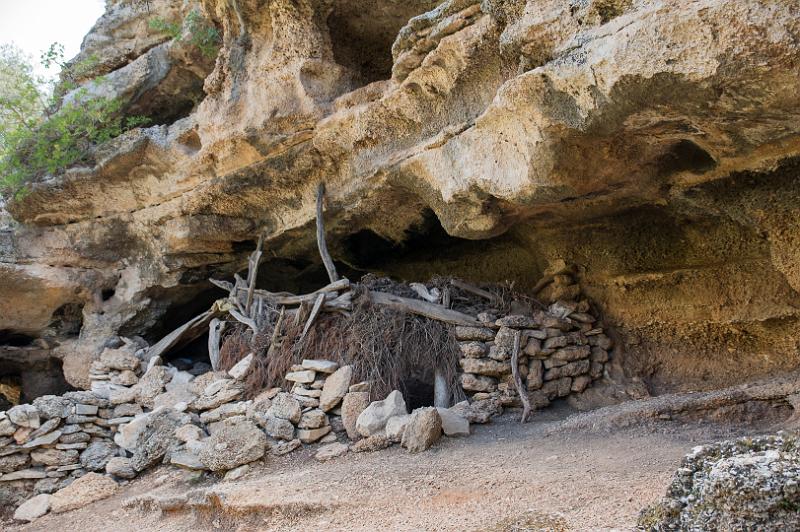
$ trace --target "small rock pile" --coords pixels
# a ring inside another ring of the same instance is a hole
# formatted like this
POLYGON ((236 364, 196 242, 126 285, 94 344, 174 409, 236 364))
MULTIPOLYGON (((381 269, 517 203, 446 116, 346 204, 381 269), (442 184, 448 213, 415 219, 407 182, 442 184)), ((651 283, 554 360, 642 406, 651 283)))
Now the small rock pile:
POLYGON ((547 310, 536 312, 533 316, 511 315, 499 318, 486 312, 477 315, 484 327, 456 327, 456 337, 460 344, 462 357, 459 361, 462 369, 461 386, 474 401, 495 398, 504 406, 522 406, 513 380, 511 362, 516 335, 519 335, 520 346, 518 368, 533 408, 542 408, 555 398, 583 392, 593 381, 603 376, 613 343, 589 312, 588 303, 569 303, 559 301, 549 306, 547 310))
MULTIPOLYGON (((468 418, 472 413, 470 406, 465 402, 448 409, 431 407, 418 408, 409 414, 403 396, 399 390, 392 391, 384 400, 369 402, 369 392, 354 386, 343 398, 341 412, 343 428, 349 439, 355 442, 349 448, 354 452, 374 451, 389 447, 395 443, 399 443, 410 452, 414 453, 426 450, 439 440, 442 434, 453 437, 470 435, 470 423, 468 418)), ((348 447, 335 444, 322 448, 317 454, 316 459, 323 460, 346 453, 348 447)), ((483 417, 477 416, 484 422, 488 421, 491 414, 501 412, 496 404, 490 412, 483 417)))
POLYGON ((639 529, 658 531, 754 530, 773 531, 800 530, 800 441, 795 434, 778 433, 777 435, 747 438, 696 447, 685 458, 676 473, 665 497, 661 502, 642 511, 639 520, 639 529))

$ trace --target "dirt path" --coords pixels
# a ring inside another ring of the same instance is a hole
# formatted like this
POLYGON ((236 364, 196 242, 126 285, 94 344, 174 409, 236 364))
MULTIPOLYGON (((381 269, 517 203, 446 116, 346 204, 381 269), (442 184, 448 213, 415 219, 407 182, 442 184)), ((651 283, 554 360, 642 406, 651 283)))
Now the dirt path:
POLYGON ((640 509, 663 495, 672 473, 685 453, 698 444, 767 430, 753 425, 714 423, 651 422, 610 433, 552 433, 555 423, 574 413, 563 404, 538 415, 534 421, 522 427, 507 415, 486 426, 475 426, 473 436, 461 440, 446 439, 429 452, 411 456, 398 446, 375 453, 347 455, 321 465, 313 460, 310 449, 266 461, 235 483, 196 478, 190 473, 163 468, 138 478, 112 498, 64 515, 49 515, 19 531, 128 531, 271 530, 346 530, 350 531, 439 530, 467 531, 504 530, 631 530, 640 509), (146 503, 131 505, 129 500, 138 498, 146 503), (158 501, 163 511, 146 502, 158 501))

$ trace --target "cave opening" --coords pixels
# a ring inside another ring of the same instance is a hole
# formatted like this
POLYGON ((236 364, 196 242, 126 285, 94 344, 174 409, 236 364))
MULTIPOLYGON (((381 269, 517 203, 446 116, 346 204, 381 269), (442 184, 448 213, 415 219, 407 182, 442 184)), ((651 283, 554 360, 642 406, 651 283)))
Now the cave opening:
POLYGON ((47 349, 18 348, 5 346, 0 348, 0 410, 6 410, 8 406, 25 403, 30 403, 38 397, 46 395, 59 395, 75 389, 65 380, 61 360, 51 355, 47 349))
POLYGON ((471 240, 449 235, 433 211, 427 209, 422 215, 421 221, 408 229, 402 242, 391 241, 368 229, 361 230, 343 239, 339 250, 344 261, 361 274, 369 272, 408 282, 424 282, 436 276, 451 276, 475 283, 515 282, 515 286, 522 288, 533 285, 541 276, 540 260, 526 244, 524 236, 511 231, 498 236, 481 240, 471 240))
POLYGON ((81 303, 66 303, 54 311, 51 317, 50 328, 57 336, 65 337, 78 335, 83 325, 83 309, 84 305, 81 303))
POLYGON ((702 174, 714 169, 717 165, 717 162, 710 153, 692 141, 687 139, 683 139, 672 145, 668 151, 663 155, 659 161, 659 167, 664 175, 668 175, 677 172, 682 172, 687 171, 697 175, 702 174))
POLYGON ((356 73, 362 86, 376 81, 390 79, 393 65, 392 46, 400 30, 414 17, 435 8, 443 0, 429 0, 389 3, 372 0, 357 3, 347 2, 335 2, 327 21, 335 61, 341 65, 349 68, 356 73))
POLYGON ((409 411, 422 407, 434 406, 435 393, 434 374, 430 367, 424 367, 420 366, 415 368, 401 383, 401 391, 405 399, 409 411))
MULTIPOLYGON (((152 289, 148 296, 152 302, 149 307, 132 318, 120 330, 119 335, 131 337, 141 335, 148 344, 152 346, 169 334, 199 315, 210 309, 216 300, 224 297, 223 293, 208 282, 195 282, 168 289, 160 288, 152 289)), ((178 368, 190 370, 195 365, 201 365, 193 371, 203 372, 211 368, 208 353, 208 328, 201 328, 195 336, 185 337, 161 356, 164 361, 178 368)))
POLYGON ((364 229, 353 234, 346 238, 343 243, 344 253, 349 264, 357 269, 367 271, 381 270, 390 264, 421 259, 432 255, 443 256, 453 253, 474 242, 449 235, 444 228, 435 213, 428 209, 423 212, 420 222, 406 230, 404 240, 400 242, 393 242, 368 229, 364 229))
POLYGON ((24 347, 32 345, 36 339, 35 337, 22 333, 10 330, 0 330, 0 346, 24 347))

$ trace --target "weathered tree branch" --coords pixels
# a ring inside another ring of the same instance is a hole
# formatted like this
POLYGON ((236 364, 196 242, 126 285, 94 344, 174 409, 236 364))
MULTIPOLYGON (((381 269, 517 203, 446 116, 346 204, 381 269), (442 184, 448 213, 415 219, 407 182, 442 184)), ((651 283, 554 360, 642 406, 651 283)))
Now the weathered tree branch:
POLYGON ((373 291, 369 291, 369 297, 374 304, 381 305, 434 319, 440 321, 456 325, 471 326, 481 326, 481 323, 471 316, 463 313, 434 304, 419 300, 402 297, 382 292, 373 291))
POLYGON ((527 393, 527 388, 523 385, 518 365, 519 365, 519 358, 521 339, 521 331, 517 330, 514 334, 514 341, 511 362, 512 375, 517 392, 523 404, 523 411, 521 419, 521 423, 525 423, 527 420, 531 410, 530 400, 527 393))
MULTIPOLYGON (((305 302, 310 302, 315 301, 319 293, 337 292, 346 289, 350 287, 350 282, 346 277, 308 294, 298 295, 294 295, 286 293, 274 293, 258 289, 254 289, 254 295, 264 298, 277 305, 296 305, 305 302)), ((210 279, 211 283, 224 290, 233 291, 234 287, 232 283, 220 280, 210 279)), ((245 289, 238 287, 237 292, 243 291, 245 289)))
POLYGON ((266 354, 267 358, 271 358, 276 350, 280 345, 278 341, 280 334, 281 329, 286 313, 287 315, 285 307, 281 307, 279 315, 274 328, 269 347, 266 354))
POLYGON ((228 312, 233 318, 249 327, 253 332, 254 335, 258 333, 258 328, 254 320, 246 316, 237 310, 232 308, 228 312))
POLYGON ((468 283, 462 281, 457 279, 452 279, 451 284, 455 287, 478 296, 486 299, 493 303, 493 304, 497 302, 497 296, 490 292, 468 283))
POLYGON ((209 334, 208 343, 209 357, 212 368, 214 371, 218 371, 220 352, 220 341, 222 332, 224 332, 227 322, 220 320, 217 318, 213 318, 209 325, 209 334))
POLYGON ((185 323, 164 337, 158 342, 149 348, 148 353, 149 358, 156 356, 161 356, 175 346, 185 344, 201 336, 207 329, 212 319, 222 314, 215 307, 199 315, 185 323))
POLYGON ((325 187, 324 183, 320 183, 318 188, 316 202, 316 234, 319 252, 324 265, 328 274, 331 283, 338 281, 339 277, 332 259, 328 251, 325 236, 323 217, 323 204, 325 191, 325 187))
POLYGON ((250 311, 253 299, 259 264, 262 256, 262 249, 264 237, 263 232, 259 238, 256 249, 251 255, 248 260, 248 273, 247 286, 248 286, 244 309, 246 314, 252 318, 252 315, 250 311))
POLYGON ((431 303, 438 303, 440 299, 441 294, 437 288, 433 288, 433 289, 429 291, 426 286, 420 283, 410 283, 409 287, 423 299, 431 303))
POLYGON ((325 294, 320 293, 315 301, 311 311, 309 317, 299 338, 298 343, 302 342, 302 341, 310 329, 314 321, 321 309, 325 298, 325 294))

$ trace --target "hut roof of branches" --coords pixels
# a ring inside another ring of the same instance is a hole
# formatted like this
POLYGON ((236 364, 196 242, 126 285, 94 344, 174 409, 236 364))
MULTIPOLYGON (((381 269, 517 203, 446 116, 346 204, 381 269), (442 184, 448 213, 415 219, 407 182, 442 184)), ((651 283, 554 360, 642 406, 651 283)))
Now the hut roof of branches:
POLYGON ((212 283, 228 292, 228 297, 215 302, 211 309, 178 328, 149 349, 150 356, 156 356, 195 339, 209 331, 209 356, 214 369, 227 369, 252 352, 255 360, 246 380, 251 396, 263 389, 283 384, 285 374, 304 359, 326 359, 353 366, 356 379, 370 381, 373 397, 383 397, 395 388, 403 391, 405 380, 417 373, 438 373, 445 378, 454 394, 462 393, 457 381, 459 350, 452 326, 485 326, 477 317, 479 313, 506 314, 523 306, 531 307, 540 304, 534 299, 514 292, 510 285, 475 286, 450 277, 437 277, 425 284, 396 282, 390 279, 367 275, 358 284, 339 277, 326 245, 322 217, 324 186, 320 185, 317 196, 317 239, 320 255, 330 280, 329 284, 309 294, 276 293, 258 289, 255 285, 262 252, 263 236, 249 258, 247 279, 234 275, 234 282, 211 279, 212 283))
MULTIPOLYGON (((373 399, 384 397, 395 388, 407 395, 408 380, 431 378, 436 372, 444 377, 453 393, 452 401, 463 399, 458 381, 459 347, 454 335, 455 322, 422 315, 410 301, 422 304, 422 310, 452 310, 453 314, 443 314, 448 320, 463 313, 466 326, 478 313, 505 314, 514 301, 524 301, 524 297, 515 293, 507 284, 473 288, 456 279, 437 277, 425 284, 396 282, 388 278, 368 275, 357 284, 349 284, 350 304, 348 311, 336 308, 319 312, 309 324, 314 304, 306 303, 290 310, 268 301, 261 304, 252 319, 259 324, 255 330, 244 323, 236 321, 221 334, 218 367, 226 371, 251 352, 255 354, 255 361, 246 382, 249 394, 254 395, 264 389, 283 385, 286 373, 305 359, 326 359, 353 366, 355 380, 370 382, 373 399), (390 297, 391 304, 383 303, 386 296, 390 297)), ((341 296, 328 298, 333 302, 341 296)))

